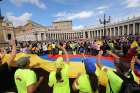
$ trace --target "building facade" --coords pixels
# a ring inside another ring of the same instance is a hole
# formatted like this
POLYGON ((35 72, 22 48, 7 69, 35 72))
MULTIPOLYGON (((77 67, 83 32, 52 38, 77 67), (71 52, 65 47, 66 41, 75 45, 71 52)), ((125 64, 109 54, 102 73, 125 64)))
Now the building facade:
POLYGON ((139 35, 140 37, 140 17, 134 17, 134 18, 123 21, 121 21, 117 23, 111 23, 107 25, 105 29, 106 33, 105 35, 104 32, 104 28, 103 26, 99 26, 93 27, 94 26, 83 28, 85 29, 76 30, 72 30, 72 21, 65 21, 53 22, 52 26, 48 27, 49 26, 43 26, 34 22, 30 22, 24 26, 22 27, 18 27, 21 28, 17 30, 17 27, 15 32, 16 34, 16 39, 19 41, 38 41, 55 40, 71 40, 86 39, 93 40, 97 38, 101 38, 105 36, 104 35, 109 38, 115 38, 123 36, 134 36, 139 35))
POLYGON ((70 20, 65 20, 63 21, 57 21, 53 22, 52 27, 56 29, 58 31, 67 31, 65 32, 70 31, 72 30, 72 21, 70 20))

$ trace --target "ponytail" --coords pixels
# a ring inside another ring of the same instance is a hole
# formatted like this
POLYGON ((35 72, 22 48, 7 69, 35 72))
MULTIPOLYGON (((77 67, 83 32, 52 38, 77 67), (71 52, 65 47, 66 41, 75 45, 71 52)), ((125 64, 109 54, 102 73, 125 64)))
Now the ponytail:
POLYGON ((94 72, 93 74, 89 74, 90 84, 92 88, 92 91, 95 92, 99 90, 98 82, 98 78, 94 72))
POLYGON ((57 69, 56 74, 56 78, 57 82, 63 82, 62 77, 61 69, 57 69))

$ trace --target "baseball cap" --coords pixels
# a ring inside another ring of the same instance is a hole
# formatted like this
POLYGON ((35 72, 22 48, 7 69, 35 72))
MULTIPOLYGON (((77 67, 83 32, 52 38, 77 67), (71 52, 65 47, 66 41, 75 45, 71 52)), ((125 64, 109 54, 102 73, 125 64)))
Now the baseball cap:
POLYGON ((29 58, 31 57, 23 57, 19 59, 16 61, 17 66, 22 68, 23 67, 24 67, 30 63, 30 59, 29 58))
POLYGON ((56 66, 56 68, 63 68, 64 64, 64 59, 62 57, 58 57, 56 60, 55 64, 56 66))
POLYGON ((91 59, 86 58, 86 59, 83 60, 85 65, 86 72, 89 74, 91 74, 95 73, 96 69, 96 67, 94 63, 91 59))

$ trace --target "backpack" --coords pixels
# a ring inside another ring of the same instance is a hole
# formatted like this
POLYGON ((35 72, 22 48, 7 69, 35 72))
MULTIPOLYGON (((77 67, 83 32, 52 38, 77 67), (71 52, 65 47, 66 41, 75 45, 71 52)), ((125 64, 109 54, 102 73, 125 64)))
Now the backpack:
POLYGON ((129 72, 130 78, 125 77, 124 75, 120 75, 119 73, 115 72, 123 81, 122 86, 121 84, 121 88, 119 92, 120 93, 140 93, 140 85, 137 84, 134 80, 134 78, 131 72, 132 71, 129 72))

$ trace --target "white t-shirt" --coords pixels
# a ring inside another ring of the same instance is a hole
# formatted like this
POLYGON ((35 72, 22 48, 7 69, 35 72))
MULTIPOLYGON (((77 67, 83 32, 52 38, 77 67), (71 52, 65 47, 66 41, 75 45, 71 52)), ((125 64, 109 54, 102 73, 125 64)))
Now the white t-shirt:
POLYGON ((43 51, 47 51, 47 45, 43 45, 43 51))

